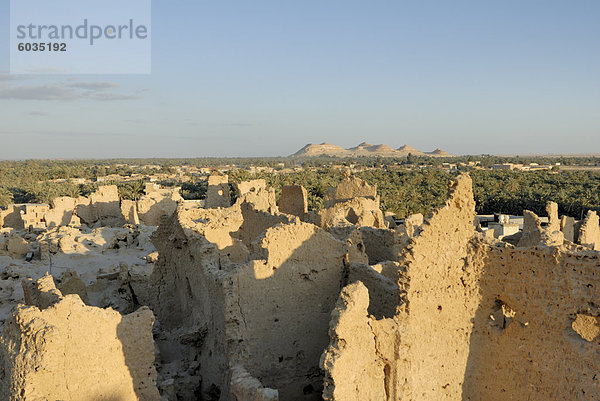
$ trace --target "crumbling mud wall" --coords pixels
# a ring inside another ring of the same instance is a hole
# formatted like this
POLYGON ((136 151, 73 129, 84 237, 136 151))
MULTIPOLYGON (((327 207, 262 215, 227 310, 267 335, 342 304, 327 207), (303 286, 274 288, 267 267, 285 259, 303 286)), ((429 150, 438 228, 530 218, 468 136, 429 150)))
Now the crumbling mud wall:
POLYGON ((231 391, 237 400, 266 401, 279 401, 279 394, 277 390, 264 387, 260 381, 254 377, 250 375, 244 367, 240 365, 235 365, 231 370, 231 391))
POLYGON ((70 223, 74 213, 77 199, 65 196, 53 199, 52 204, 52 208, 44 216, 47 228, 51 229, 55 227, 66 226, 70 223))
POLYGON ((518 246, 523 247, 527 247, 534 246, 540 244, 542 237, 543 230, 542 228, 541 221, 538 216, 534 213, 528 210, 524 210, 524 221, 522 235, 518 243, 518 246))
POLYGON ((451 195, 445 206, 426 220, 412 239, 399 262, 386 262, 376 266, 352 265, 349 272, 350 285, 344 288, 332 315, 329 346, 323 355, 322 364, 326 374, 324 398, 328 400, 499 400, 589 400, 597 398, 600 343, 600 309, 597 304, 599 285, 597 271, 600 266, 600 253, 565 241, 554 205, 548 204, 549 225, 542 229, 537 216, 531 214, 520 247, 480 236, 473 231, 474 208, 469 177, 461 176, 453 186, 451 195), (382 276, 388 279, 397 276, 397 287, 390 286, 382 276), (395 292, 397 296, 395 305, 389 301, 395 292))
POLYGON ((215 175, 211 175, 208 179, 208 183, 205 206, 207 208, 211 208, 228 207, 231 205, 230 196, 230 190, 228 182, 228 176, 215 175))
POLYGON ((0 219, 1 227, 6 227, 18 229, 24 229, 24 223, 21 217, 21 209, 13 205, 4 210, 0 210, 0 219))
POLYGON ((237 300, 234 315, 240 321, 239 338, 233 353, 248 371, 266 386, 277 389, 282 400, 303 399, 321 399, 322 377, 319 367, 320 356, 328 341, 329 315, 334 306, 341 288, 344 272, 343 260, 347 250, 346 245, 316 226, 305 223, 292 223, 269 228, 257 244, 257 259, 238 269, 233 277, 237 300))
POLYGON ((469 340, 470 348, 467 371, 465 376, 463 398, 475 401, 527 400, 594 400, 599 395, 597 374, 600 370, 600 333, 598 300, 600 295, 600 283, 598 272, 600 265, 600 253, 579 248, 553 247, 515 248, 506 244, 491 245, 475 243, 469 258, 472 264, 479 264, 483 272, 480 287, 481 301, 474 318, 474 328, 469 340))
POLYGON ((121 211, 118 189, 116 185, 107 185, 105 186, 100 186, 96 192, 90 194, 89 198, 82 197, 78 197, 75 212, 82 222, 90 226, 97 224, 101 226, 116 227, 121 226, 126 223, 121 211))
POLYGON ((478 305, 477 282, 477 272, 463 262, 467 254, 467 246, 474 233, 475 204, 472 191, 472 180, 466 175, 462 175, 452 184, 448 201, 421 226, 421 231, 408 247, 405 256, 405 263, 409 284, 407 290, 405 315, 401 321, 402 327, 401 346, 405 347, 411 370, 403 372, 399 371, 396 380, 402 388, 396 391, 402 398, 428 400, 460 399, 469 350, 468 338, 472 327, 471 320, 478 305), (405 377, 405 385, 400 377, 405 377))
POLYGON ((281 195, 278 204, 279 211, 283 213, 294 215, 304 220, 308 211, 308 194, 306 189, 300 185, 288 185, 281 188, 281 195))
POLYGON ((461 399, 463 382, 469 351, 468 338, 471 332, 472 318, 478 305, 477 274, 464 265, 468 244, 474 233, 474 205, 471 179, 467 176, 460 176, 450 189, 451 194, 444 207, 433 214, 421 227, 402 254, 400 265, 385 263, 374 272, 362 267, 362 274, 353 273, 354 281, 367 284, 370 301, 367 309, 370 315, 378 314, 381 318, 364 318, 364 305, 353 312, 343 306, 351 302, 364 303, 364 292, 351 287, 345 287, 341 300, 333 314, 330 345, 321 360, 326 373, 325 400, 401 400, 461 399), (349 331, 337 326, 336 320, 343 321, 338 314, 359 313, 363 318, 355 320, 357 336, 375 339, 366 343, 362 362, 356 355, 360 353, 353 349, 365 342, 352 337, 349 331), (375 368, 370 374, 362 376, 358 383, 353 383, 346 378, 357 371, 367 370, 368 365, 375 368), (350 366, 344 359, 355 360, 353 373, 340 371, 338 364, 350 366), (395 289, 396 297, 395 311, 389 300, 395 289), (384 279, 396 279, 397 287, 391 287, 384 279), (349 294, 355 294, 353 301, 343 301, 349 294))
POLYGON ((126 224, 136 225, 140 224, 140 218, 139 220, 137 201, 123 199, 121 202, 121 212, 125 220, 126 224))
POLYGON ((141 223, 148 226, 157 226, 163 217, 171 215, 183 199, 180 194, 180 188, 160 189, 158 185, 146 185, 146 194, 137 201, 127 200, 120 200, 117 185, 100 186, 97 191, 91 194, 89 198, 81 196, 77 198, 63 196, 53 199, 51 208, 47 205, 12 205, 7 211, 0 211, 0 227, 4 226, 19 229, 25 229, 31 226, 51 230, 58 227, 75 226, 80 226, 82 222, 90 227, 119 227, 125 224, 137 225, 141 223))
POLYGON ((386 229, 387 225, 382 212, 380 209, 379 201, 362 197, 336 203, 329 207, 311 213, 308 220, 314 224, 324 228, 329 228, 341 226, 349 226, 353 225, 360 226, 367 226, 386 229))
POLYGON ((28 204, 22 206, 21 219, 23 220, 25 228, 45 228, 46 226, 44 219, 45 214, 49 211, 50 206, 46 204, 28 204))
POLYGON ((169 216, 174 213, 177 208, 179 202, 183 200, 180 194, 180 188, 159 189, 147 185, 146 194, 137 201, 137 213, 139 217, 139 221, 148 226, 158 226, 164 216, 169 216))
POLYGON ((0 227, 8 227, 17 229, 40 228, 45 228, 44 215, 49 211, 49 205, 45 204, 18 204, 16 205, 12 205, 6 210, 0 210, 0 227))
POLYGON ((344 262, 348 246, 316 226, 301 222, 294 216, 272 214, 254 208, 254 204, 242 203, 229 208, 206 210, 186 210, 179 208, 166 224, 161 225, 154 238, 160 256, 151 279, 157 292, 154 309, 163 328, 177 334, 184 343, 193 338, 194 349, 186 349, 182 341, 169 347, 182 349, 190 358, 200 361, 195 388, 188 390, 207 399, 235 400, 234 392, 275 394, 282 399, 321 399, 322 375, 319 368, 319 358, 328 341, 327 331, 330 315, 344 280, 344 262), (232 366, 238 366, 238 376, 232 376, 232 366), (261 383, 253 389, 248 389, 249 383, 261 383))
POLYGON ((589 211, 581 226, 578 237, 578 242, 581 244, 594 250, 600 250, 600 230, 599 217, 595 211, 589 211))
POLYGON ((248 203, 252 205, 255 210, 267 211, 273 214, 277 214, 279 212, 277 207, 275 190, 273 188, 267 187, 266 183, 264 179, 257 179, 255 180, 247 181, 235 184, 236 193, 237 197, 236 204, 240 205, 243 203, 248 203))
POLYGON ((377 347, 374 334, 371 325, 374 319, 368 316, 369 298, 369 292, 362 282, 358 281, 343 288, 332 315, 330 337, 335 340, 328 348, 324 354, 321 362, 327 373, 326 386, 323 398, 327 400, 361 401, 366 400, 387 400, 384 362, 377 353, 377 347))
MULTIPOLYGON (((151 268, 138 270, 121 264, 88 286, 74 271, 66 271, 56 288, 50 277, 23 285, 26 306, 20 305, 6 324, 0 347, 0 400, 75 399, 73 389, 85 388, 84 399, 157 399, 152 362, 152 314, 146 308, 127 316, 84 305, 112 305, 124 313, 148 303, 158 318, 153 330, 157 345, 158 386, 164 399, 226 401, 325 400, 329 401, 528 400, 595 400, 599 394, 597 375, 600 368, 600 307, 598 303, 600 252, 593 250, 600 227, 593 213, 578 227, 566 217, 559 221, 557 204, 547 204, 549 224, 545 227, 534 213, 526 213, 525 231, 504 243, 475 230, 472 185, 469 175, 461 175, 450 186, 446 205, 426 218, 415 214, 393 229, 383 217, 374 188, 348 176, 329 196, 330 205, 324 211, 307 213, 303 222, 304 192, 296 188, 280 214, 273 193, 261 180, 237 185, 238 197, 233 206, 203 209, 179 203, 173 214, 166 213, 152 239, 157 251, 144 255, 151 268), (59 393, 45 383, 48 378, 73 393, 59 393), (111 351, 98 360, 101 346, 111 351)), ((72 227, 73 215, 68 225, 40 234, 32 232, 22 236, 7 229, 0 233, 2 259, 35 251, 48 260, 51 252, 69 254, 139 246, 142 227, 79 229, 72 227)), ((119 214, 134 222, 138 207, 132 202, 121 202, 119 214)), ((14 269, 7 269, 6 275, 19 273, 14 269)))
POLYGON ((572 217, 566 216, 562 216, 561 218, 560 229, 564 236, 566 241, 575 242, 575 228, 574 230, 575 223, 575 219, 572 217))
POLYGON ((376 191, 376 186, 371 186, 359 178, 346 175, 336 188, 332 188, 326 195, 324 199, 324 208, 320 210, 310 212, 307 217, 307 221, 326 229, 331 229, 335 227, 352 226, 365 226, 379 228, 387 228, 388 225, 380 208, 380 199, 376 191))
POLYGON ((395 230, 390 229, 367 227, 361 227, 359 230, 362 236, 363 243, 365 247, 365 251, 368 256, 369 265, 374 265, 386 261, 399 261, 401 253, 409 243, 410 239, 408 236, 395 230))
MULTIPOLYGON (((558 205, 554 202, 547 202, 546 209, 548 216, 548 225, 543 228, 541 223, 541 219, 534 213, 524 209, 524 223, 522 233, 517 234, 521 236, 516 244, 520 247, 533 247, 541 244, 548 245, 562 245, 566 238, 566 234, 569 234, 569 229, 566 225, 561 228, 561 222, 558 217, 558 205)), ((568 224, 569 219, 563 219, 562 223, 568 224)))
POLYGON ((379 202, 379 197, 377 194, 377 185, 372 186, 359 178, 352 176, 348 173, 346 173, 342 181, 336 187, 331 189, 324 197, 324 204, 325 208, 329 208, 333 206, 337 203, 341 203, 349 201, 356 198, 364 198, 377 201, 377 205, 379 202))
POLYGON ((175 381, 177 399, 188 400, 202 399, 211 400, 220 400, 222 389, 229 381, 228 361, 226 352, 224 304, 225 292, 218 278, 221 272, 219 247, 193 229, 193 219, 187 220, 183 212, 179 209, 160 226, 153 238, 160 256, 151 277, 151 285, 155 292, 155 296, 150 303, 153 310, 157 316, 162 332, 161 340, 158 344, 160 355, 159 363, 166 366, 180 363, 184 365, 180 370, 189 377, 184 382, 175 381), (190 361, 196 361, 196 365, 191 364, 190 361))
POLYGON ((153 313, 147 308, 143 308, 129 315, 121 316, 118 312, 86 306, 77 295, 62 295, 55 287, 51 277, 47 275, 37 283, 25 284, 27 301, 32 304, 18 306, 4 328, 0 341, 0 399, 13 401, 54 400, 92 401, 101 400, 160 400, 156 386, 156 372, 154 366, 154 347, 152 335, 153 313))

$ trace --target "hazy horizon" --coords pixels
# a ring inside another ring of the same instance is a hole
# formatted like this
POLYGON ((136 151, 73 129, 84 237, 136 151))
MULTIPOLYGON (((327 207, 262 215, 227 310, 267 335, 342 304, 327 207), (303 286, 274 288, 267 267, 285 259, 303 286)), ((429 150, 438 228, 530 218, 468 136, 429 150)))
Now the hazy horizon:
POLYGON ((531 155, 600 153, 600 24, 600 2, 588 0, 572 3, 557 0, 490 3, 467 1, 441 2, 365 1, 245 2, 152 1, 152 75, 9 76, 9 0, 0 0, 0 160, 43 159, 221 157, 257 157, 288 156, 309 143, 328 142, 348 149, 364 141, 396 147, 406 144, 424 152, 439 148, 456 155, 470 154, 531 155))

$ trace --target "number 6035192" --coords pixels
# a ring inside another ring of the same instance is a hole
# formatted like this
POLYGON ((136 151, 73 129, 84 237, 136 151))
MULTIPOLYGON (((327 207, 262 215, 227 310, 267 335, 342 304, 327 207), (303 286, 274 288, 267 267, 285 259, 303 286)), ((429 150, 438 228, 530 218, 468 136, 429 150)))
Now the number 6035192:
POLYGON ((66 43, 55 43, 49 42, 47 43, 19 43, 17 47, 18 51, 35 52, 53 51, 57 52, 59 51, 66 52, 66 43))

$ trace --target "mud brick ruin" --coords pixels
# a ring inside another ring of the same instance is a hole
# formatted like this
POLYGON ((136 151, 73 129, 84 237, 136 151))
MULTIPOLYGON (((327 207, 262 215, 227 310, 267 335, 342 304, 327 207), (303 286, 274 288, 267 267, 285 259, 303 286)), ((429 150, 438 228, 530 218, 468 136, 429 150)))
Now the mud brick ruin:
POLYGON ((323 210, 308 211, 306 190, 299 186, 284 187, 279 200, 262 179, 230 186, 226 176, 211 176, 204 209, 182 202, 176 190, 149 189, 138 203, 119 200, 116 188, 104 187, 88 198, 60 198, 40 212, 47 216, 35 223, 33 207, 8 209, 1 217, 0 254, 15 260, 33 251, 42 261, 78 253, 114 258, 118 255, 143 255, 145 263, 118 263, 115 268, 92 273, 67 270, 62 275, 30 277, 16 261, 2 273, 6 317, 0 339, 0 399, 5 400, 211 400, 234 401, 316 400, 341 401, 418 401, 591 400, 600 398, 600 226, 597 214, 591 211, 581 223, 559 214, 555 203, 547 204, 549 223, 544 226, 536 215, 526 210, 523 232, 502 242, 477 228, 471 178, 462 174, 450 185, 446 204, 429 216, 414 215, 397 225, 380 211, 377 189, 349 175, 326 196, 323 210))

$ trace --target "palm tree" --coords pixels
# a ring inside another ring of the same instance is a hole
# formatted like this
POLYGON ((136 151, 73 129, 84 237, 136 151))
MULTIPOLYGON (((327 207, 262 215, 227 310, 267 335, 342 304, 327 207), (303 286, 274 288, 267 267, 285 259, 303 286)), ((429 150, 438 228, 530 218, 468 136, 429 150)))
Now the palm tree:
POLYGON ((75 198, 79 197, 81 194, 81 187, 77 185, 70 185, 62 192, 67 196, 75 198))
POLYGON ((13 198, 12 194, 8 189, 0 187, 0 207, 6 207, 9 205, 13 203, 13 198))
POLYGON ((135 201, 139 200, 144 193, 145 187, 145 182, 142 180, 138 180, 131 184, 131 190, 132 200, 136 200, 135 201))

